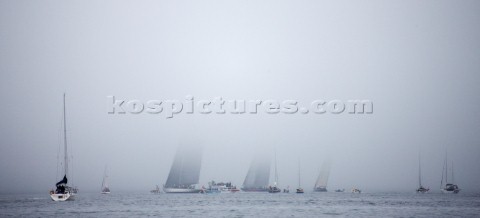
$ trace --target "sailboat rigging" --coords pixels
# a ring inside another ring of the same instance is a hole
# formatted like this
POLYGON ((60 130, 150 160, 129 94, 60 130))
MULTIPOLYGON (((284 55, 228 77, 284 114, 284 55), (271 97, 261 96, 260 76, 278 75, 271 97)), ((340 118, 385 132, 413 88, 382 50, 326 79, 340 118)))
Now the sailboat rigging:
POLYGON ((298 188, 296 189, 296 193, 303 194, 304 192, 303 188, 301 188, 301 173, 300 175, 301 171, 300 164, 300 158, 298 161, 298 188))
POLYGON ((442 193, 452 193, 456 194, 459 193, 460 189, 458 186, 459 185, 454 184, 453 177, 453 161, 452 164, 452 181, 450 184, 448 181, 448 164, 447 153, 446 151, 444 164, 442 172, 441 189, 442 193), (445 176, 445 187, 443 184, 444 174, 445 176))
POLYGON ((73 188, 67 185, 68 181, 68 155, 67 136, 67 132, 66 125, 67 127, 66 116, 66 105, 65 94, 64 92, 63 99, 63 120, 64 146, 64 175, 63 179, 56 183, 56 189, 50 191, 50 196, 53 201, 59 201, 74 200, 74 197, 76 193, 76 189, 73 188))
POLYGON ((278 189, 278 176, 277 165, 276 148, 274 151, 274 172, 275 178, 273 186, 269 186, 269 188, 268 192, 271 193, 280 193, 281 191, 279 187, 278 189))
POLYGON ((418 177, 419 181, 419 188, 415 191, 418 193, 425 193, 429 191, 429 188, 426 188, 422 186, 421 175, 421 155, 419 151, 419 173, 418 177))

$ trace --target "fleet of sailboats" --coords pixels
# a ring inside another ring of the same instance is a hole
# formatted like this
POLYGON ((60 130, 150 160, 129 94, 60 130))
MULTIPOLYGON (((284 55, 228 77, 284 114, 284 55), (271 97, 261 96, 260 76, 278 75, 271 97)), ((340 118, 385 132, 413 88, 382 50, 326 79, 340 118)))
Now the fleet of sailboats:
MULTIPOLYGON (((163 187, 164 193, 196 193, 205 192, 205 189, 198 188, 202 156, 200 147, 190 147, 180 146, 177 151, 166 182, 163 187)), ((276 149, 274 149, 274 180, 273 185, 269 185, 270 169, 270 162, 268 158, 259 155, 255 156, 251 164, 241 190, 245 192, 259 192, 280 193, 281 189, 278 186, 278 179, 277 158, 276 149)), ((50 190, 50 196, 53 201, 62 201, 73 200, 78 190, 68 185, 69 169, 69 161, 67 140, 66 103, 66 97, 64 93, 63 101, 63 178, 55 184, 55 190, 50 190)), ((459 193, 460 189, 454 181, 453 161, 451 165, 451 173, 450 182, 448 173, 449 165, 447 153, 446 153, 442 171, 441 188, 441 193, 459 193)), ((314 187, 314 192, 327 192, 327 187, 331 165, 329 161, 325 161, 322 165, 314 187)), ((418 179, 419 185, 416 192, 421 193, 427 193, 430 189, 423 186, 422 181, 421 155, 419 151, 418 174, 418 179)), ((101 194, 109 194, 110 190, 108 180, 107 168, 105 167, 101 190, 101 194)), ((234 192, 239 191, 235 186, 231 186, 231 183, 214 184, 226 192, 234 192)), ((301 168, 299 159, 298 164, 298 186, 295 193, 304 193, 301 183, 301 168)), ((352 193, 361 193, 361 190, 352 187, 352 193)), ((161 193, 158 185, 156 189, 151 191, 153 193, 161 193)), ((344 192, 344 189, 338 189, 334 192, 344 192)), ((288 193, 287 188, 283 191, 288 193)))
POLYGON ((64 170, 64 174, 63 179, 58 182, 55 184, 56 188, 55 190, 51 190, 50 192, 50 196, 53 201, 61 201, 74 200, 74 196, 76 195, 76 187, 75 189, 69 186, 68 185, 68 168, 69 164, 67 140, 67 135, 66 108, 66 97, 64 93, 63 98, 63 121, 64 151, 63 166, 64 170))

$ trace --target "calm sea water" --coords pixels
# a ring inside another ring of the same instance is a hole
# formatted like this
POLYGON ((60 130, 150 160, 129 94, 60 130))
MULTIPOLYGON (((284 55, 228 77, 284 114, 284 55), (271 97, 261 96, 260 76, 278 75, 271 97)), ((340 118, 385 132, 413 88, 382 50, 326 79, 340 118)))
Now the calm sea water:
POLYGON ((307 193, 303 194, 287 193, 276 194, 262 193, 206 194, 152 194, 148 193, 113 193, 109 195, 102 195, 98 193, 79 193, 75 201, 63 202, 52 202, 47 193, 36 195, 0 195, 0 217, 49 217, 53 216, 66 217, 129 217, 154 216, 165 217, 342 217, 346 216, 355 217, 436 217, 480 217, 480 194, 461 193, 456 195, 430 193, 426 194, 406 193, 364 193, 360 194, 342 193, 307 193))

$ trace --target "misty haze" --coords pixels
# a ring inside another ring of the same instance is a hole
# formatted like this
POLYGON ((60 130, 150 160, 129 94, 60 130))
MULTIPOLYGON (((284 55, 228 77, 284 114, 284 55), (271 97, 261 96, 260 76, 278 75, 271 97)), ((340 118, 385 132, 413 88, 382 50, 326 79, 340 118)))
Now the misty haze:
MULTIPOLYGON (((7 206, 7 196, 36 195, 47 205, 54 204, 48 195, 64 177, 65 159, 68 159, 68 184, 79 189, 77 203, 98 197, 107 174, 111 196, 143 193, 154 199, 167 194, 168 190, 179 188, 206 189, 211 181, 229 182, 240 190, 230 197, 248 198, 248 186, 274 185, 290 191, 290 197, 300 185, 308 196, 321 199, 321 193, 314 193, 322 177, 326 177, 327 196, 336 190, 350 191, 355 187, 364 194, 405 193, 413 195, 420 184, 429 188, 432 195, 440 194, 445 185, 444 175, 461 190, 458 196, 475 196, 464 201, 477 202, 463 217, 478 213, 480 186, 480 30, 480 2, 475 1, 117 1, 0 1, 0 94, 2 102, 0 117, 0 202, 0 216, 21 214, 7 206), (258 112, 251 113, 252 104, 247 105, 244 113, 237 113, 229 100, 261 100, 264 104, 253 105, 258 112), (349 101, 363 101, 362 112, 352 113, 349 101), (225 100, 226 113, 218 113, 215 98, 225 100), (141 101, 144 111, 136 114, 134 105, 131 100, 141 101), (149 104, 150 99, 162 101, 162 111, 149 104), (176 112, 170 100, 182 102, 182 112, 176 112), (68 156, 64 157, 65 137, 68 143, 68 156), (158 185, 161 194, 148 193, 158 185), (115 105, 115 99, 125 100, 125 105, 115 105), (326 113, 314 113, 319 107, 325 109, 326 113), (337 114, 339 103, 346 108, 337 114), (189 113, 190 105, 196 112, 189 113)), ((235 216, 226 212, 210 216, 235 216)), ((38 216, 50 216, 47 208, 38 216)), ((321 216, 314 212, 297 216, 321 216)), ((144 216, 125 213, 112 216, 144 216)), ((173 195, 178 202, 185 197, 173 195)), ((343 216, 351 214, 335 211, 343 216)))

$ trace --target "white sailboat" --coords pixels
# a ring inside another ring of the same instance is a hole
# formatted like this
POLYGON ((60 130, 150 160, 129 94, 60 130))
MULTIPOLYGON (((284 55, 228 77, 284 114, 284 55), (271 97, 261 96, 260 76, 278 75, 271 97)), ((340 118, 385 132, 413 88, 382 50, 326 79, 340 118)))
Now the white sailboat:
POLYGON ((327 192, 327 185, 329 177, 331 164, 330 161, 327 161, 322 164, 322 166, 320 172, 318 176, 314 187, 314 191, 317 192, 327 192))
POLYGON ((419 188, 415 191, 418 193, 425 193, 429 191, 429 188, 426 188, 422 186, 421 177, 421 157, 419 152, 419 176, 418 174, 419 178, 419 188))
POLYGON ((301 172, 300 168, 301 170, 300 165, 300 160, 299 158, 298 165, 298 188, 296 189, 296 193, 301 194, 305 193, 304 192, 304 190, 301 186, 301 177, 300 170, 301 172))
POLYGON ((447 154, 446 152, 444 166, 442 172, 441 188, 441 192, 447 194, 455 194, 459 193, 460 189, 454 182, 453 165, 453 161, 452 164, 452 182, 449 183, 448 178, 448 165, 447 154), (443 181, 443 180, 445 177, 445 187, 443 181))
POLYGON ((63 164, 64 168, 64 176, 62 180, 56 183, 56 189, 50 191, 50 196, 53 201, 61 201, 74 200, 74 196, 76 195, 76 187, 75 189, 67 185, 68 181, 68 167, 69 159, 68 161, 67 142, 66 116, 65 95, 64 93, 63 100, 63 119, 64 123, 63 127, 64 131, 64 160, 63 164))
POLYGON ((274 155, 274 168, 275 180, 273 186, 269 186, 268 192, 271 193, 280 193, 281 191, 281 189, 277 187, 278 183, 278 178, 277 165, 276 150, 275 148, 274 155))
POLYGON ((270 173, 271 163, 270 159, 257 153, 252 161, 246 177, 242 186, 240 190, 247 192, 267 192, 268 188, 270 173))
POLYGON ((175 157, 166 183, 163 188, 165 193, 199 193, 203 191, 203 189, 197 187, 199 180, 201 165, 201 158, 202 156, 200 147, 179 147, 175 157))
POLYGON ((109 190, 108 180, 107 169, 105 166, 104 176, 102 181, 101 194, 110 194, 110 188, 109 190))

